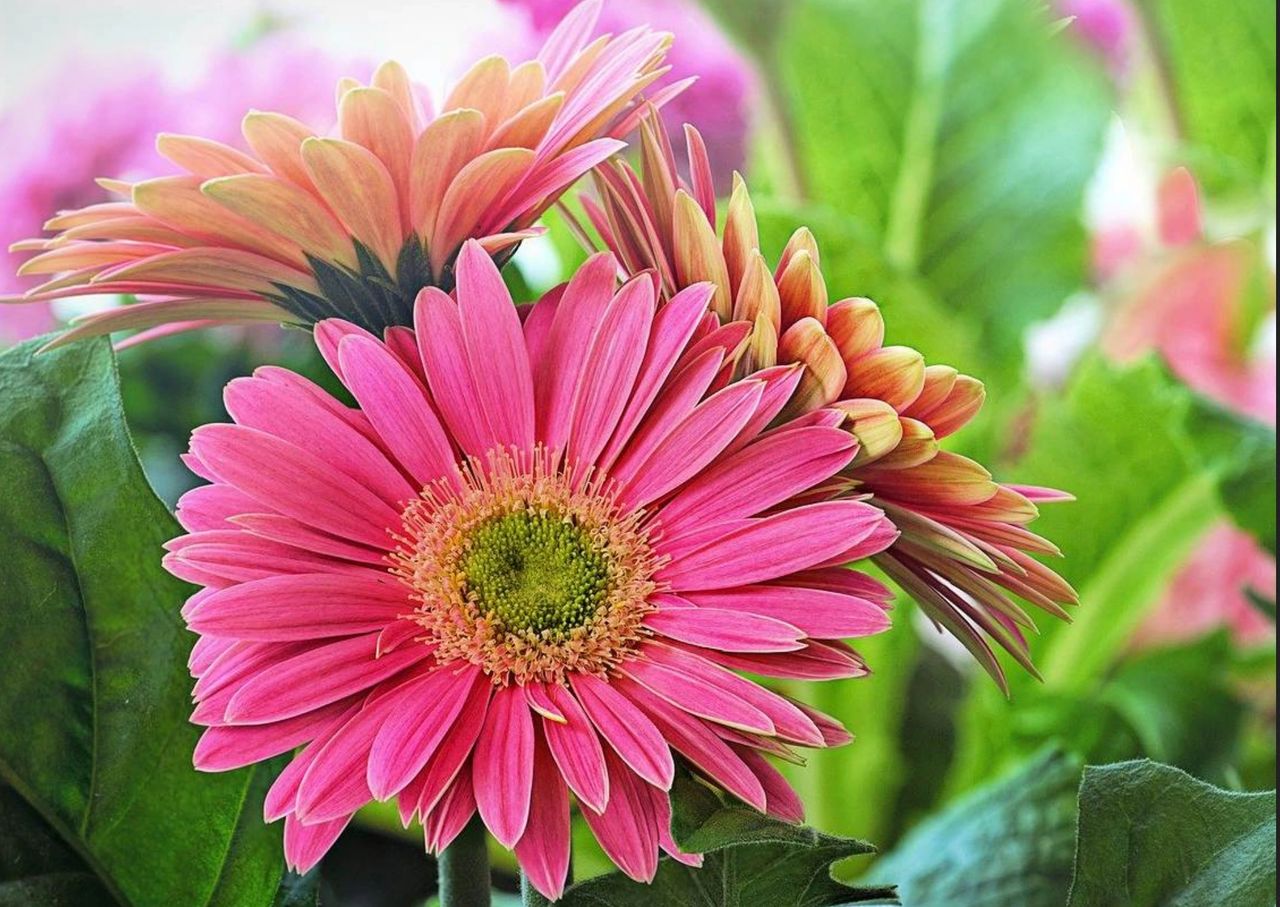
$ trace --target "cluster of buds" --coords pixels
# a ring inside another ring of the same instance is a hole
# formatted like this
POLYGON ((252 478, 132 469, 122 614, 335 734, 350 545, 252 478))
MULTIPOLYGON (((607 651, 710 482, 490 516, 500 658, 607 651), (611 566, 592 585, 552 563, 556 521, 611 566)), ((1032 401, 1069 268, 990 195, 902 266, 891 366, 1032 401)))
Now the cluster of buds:
POLYGON ((990 643, 994 641, 1033 674, 1025 633, 1036 627, 1016 598, 1062 619, 1077 596, 1067 583, 1031 555, 1058 555, 1055 545, 1025 528, 1037 517, 1037 504, 1068 497, 1047 489, 999 484, 978 462, 941 448, 939 442, 967 424, 980 411, 986 394, 981 382, 944 365, 929 365, 914 348, 885 344, 885 327, 877 304, 859 297, 830 302, 816 240, 806 227, 795 230, 772 268, 761 251, 757 220, 745 182, 736 174, 720 232, 711 166, 697 129, 685 127, 689 179, 679 175, 671 142, 656 116, 641 123, 639 171, 618 157, 594 170, 595 196, 581 199, 592 229, 574 223, 580 239, 593 247, 598 238, 630 274, 652 271, 666 298, 697 282, 710 282, 715 288, 710 308, 724 341, 733 345, 737 374, 794 362, 804 365, 803 376, 780 419, 835 409, 859 443, 859 452, 831 494, 866 497, 884 510, 902 533, 898 542, 875 560, 937 623, 955 635, 1002 686, 1004 675, 990 643))

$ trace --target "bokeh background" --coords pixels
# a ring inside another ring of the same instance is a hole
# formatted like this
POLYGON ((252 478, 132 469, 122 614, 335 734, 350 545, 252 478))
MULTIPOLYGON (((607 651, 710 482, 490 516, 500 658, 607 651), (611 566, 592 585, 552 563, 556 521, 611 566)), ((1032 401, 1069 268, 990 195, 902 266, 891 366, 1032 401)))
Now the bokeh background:
MULTIPOLYGON (((672 78, 698 73, 701 81, 666 112, 701 128, 718 172, 743 171, 752 185, 768 257, 800 223, 817 234, 833 299, 861 294, 882 304, 891 337, 987 381, 989 406, 975 426, 947 443, 994 466, 1000 478, 1070 488, 1080 500, 1047 512, 1040 526, 1064 551, 1063 573, 1082 594, 1074 626, 1047 626, 1032 646, 1044 680, 1015 675, 1009 699, 902 600, 894 632, 864 642, 873 677, 790 690, 843 719, 858 737, 852 747, 817 754, 794 777, 816 827, 872 840, 890 855, 844 869, 910 883, 912 851, 945 840, 947 816, 996 790, 1030 786, 1052 750, 1092 763, 1148 756, 1232 790, 1275 787, 1275 5, 1273 0, 1051 0, 892 0, 613 0, 602 24, 614 32, 641 21, 676 32, 672 78)), ((151 143, 156 131, 195 133, 237 144, 240 116, 250 108, 282 111, 319 125, 332 124, 334 81, 391 57, 436 90, 484 53, 527 53, 571 4, 558 0, 224 0, 220 3, 0 0, 0 247, 37 234, 51 212, 100 200, 94 176, 137 178, 167 172, 151 143)), ((194 481, 176 459, 194 425, 222 419, 221 386, 267 360, 324 378, 303 332, 253 328, 169 338, 121 354, 128 417, 152 483, 170 503, 194 481)), ((324 883, 340 904, 417 905, 432 893, 434 867, 392 814, 371 808, 322 865, 324 883)), ((521 248, 510 279, 526 297, 562 281, 583 255, 554 214, 549 235, 521 248)), ((49 330, 98 302, 72 299, 51 306, 0 307, 0 346, 49 330)), ((1023 827, 993 826, 966 860, 997 864, 1011 846, 1049 847, 1061 829, 1039 814, 1023 827)), ((576 857, 578 877, 607 868, 585 837, 576 857)), ((0 262, 0 294, 22 290, 12 255, 0 262)))

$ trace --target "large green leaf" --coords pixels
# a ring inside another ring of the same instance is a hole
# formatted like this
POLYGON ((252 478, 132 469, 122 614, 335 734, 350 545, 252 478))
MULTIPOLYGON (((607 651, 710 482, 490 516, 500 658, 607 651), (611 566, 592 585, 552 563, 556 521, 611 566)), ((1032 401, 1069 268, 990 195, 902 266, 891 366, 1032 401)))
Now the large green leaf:
POLYGON ((1171 767, 1143 760, 1086 769, 1080 792, 1078 846, 1069 907, 1203 907, 1214 904, 1238 907, 1267 907, 1276 901, 1276 793, 1239 793, 1220 790, 1171 767))
POLYGON ((971 907, 1060 907, 1070 879, 1075 833, 1076 793, 1080 776, 1080 763, 1060 752, 1045 752, 1010 775, 969 794, 911 832, 899 846, 878 861, 867 878, 870 882, 896 882, 904 903, 914 907, 948 907, 959 903, 971 907))
POLYGON ((124 423, 112 354, 104 339, 36 356, 37 341, 0 354, 0 646, 7 666, 0 678, 0 778, 17 791, 116 900, 129 905, 270 904, 281 874, 279 831, 261 822, 260 803, 267 771, 206 775, 193 770, 190 759, 198 732, 188 722, 190 681, 184 666, 191 642, 177 614, 189 589, 160 569, 161 543, 179 531, 141 473, 124 423))
POLYGON ((1276 5, 1274 0, 1227 0, 1211 4, 1199 0, 1145 0, 1140 6, 1146 14, 1155 49, 1160 59, 1176 109, 1179 126, 1189 142, 1193 167, 1212 191, 1257 191, 1269 180, 1274 187, 1276 103, 1276 5))
POLYGON ((682 773, 673 789, 673 831, 684 848, 706 854, 703 867, 696 870, 664 857, 652 885, 637 884, 616 872, 572 886, 558 903, 562 907, 752 907, 759 904, 774 907, 829 907, 858 903, 897 904, 891 886, 854 888, 831 877, 831 864, 848 857, 874 852, 874 847, 862 841, 823 834, 807 827, 796 826, 765 817, 745 806, 727 803, 703 785, 682 773))
POLYGON ((1084 189, 1098 157, 1111 106, 1105 76, 1064 36, 1054 34, 1049 12, 1030 0, 806 0, 791 5, 777 41, 775 78, 786 103, 796 154, 808 197, 855 218, 892 266, 922 279, 929 294, 981 325, 986 341, 1016 357, 1025 325, 1052 312, 1080 285, 1087 253, 1080 216, 1084 189))

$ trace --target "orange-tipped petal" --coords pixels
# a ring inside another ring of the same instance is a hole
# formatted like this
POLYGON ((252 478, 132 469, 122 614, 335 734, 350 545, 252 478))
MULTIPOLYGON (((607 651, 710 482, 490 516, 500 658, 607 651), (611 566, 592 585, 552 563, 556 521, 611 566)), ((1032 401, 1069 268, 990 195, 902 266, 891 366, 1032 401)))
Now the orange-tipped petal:
POLYGON ((768 318, 773 325, 775 337, 781 332, 783 324, 781 302, 778 290, 767 264, 759 251, 753 249, 749 255, 745 271, 737 289, 733 315, 735 320, 753 320, 761 316, 768 318))
POLYGON ((903 427, 897 411, 883 401, 869 398, 861 399, 841 400, 831 405, 846 415, 845 427, 859 440, 859 449, 854 461, 854 466, 868 465, 894 450, 903 437, 903 427))
POLYGON ((447 97, 442 109, 445 112, 463 108, 473 108, 484 113, 491 123, 500 122, 510 78, 509 64, 502 56, 492 55, 479 61, 465 73, 447 97))
POLYGON ((981 381, 966 375, 960 375, 946 400, 931 412, 926 419, 939 439, 946 437, 963 427, 980 411, 985 401, 986 395, 985 387, 981 381))
POLYGON ((265 169, 258 161, 234 148, 213 140, 192 136, 161 133, 156 140, 156 149, 164 157, 195 175, 207 179, 241 173, 260 173, 265 169))
POLYGON ((70 329, 60 334, 41 349, 47 351, 81 339, 120 331, 150 328, 158 325, 187 320, 284 322, 296 320, 289 312, 263 300, 220 299, 216 298, 191 298, 137 303, 114 308, 76 319, 70 329))
POLYGON ((433 272, 439 272, 490 207, 498 203, 528 172, 535 158, 533 150, 520 148, 509 148, 487 152, 463 167, 446 192, 433 230, 426 241, 433 272))
POLYGON ((939 451, 938 444, 933 432, 927 424, 914 419, 903 417, 900 421, 902 432, 901 439, 894 449, 875 462, 876 469, 907 469, 921 465, 933 459, 939 451))
POLYGON ((409 170, 414 140, 410 121, 400 104, 388 93, 378 88, 359 88, 346 93, 339 107, 339 123, 343 138, 362 146, 374 154, 391 176, 400 203, 401 233, 406 235, 410 231, 409 192, 409 170))
POLYGON ((711 282, 715 287, 711 308, 723 320, 728 320, 732 311, 732 300, 730 296, 728 274, 715 232, 701 208, 689 194, 681 190, 676 192, 673 216, 674 224, 673 229, 675 260, 678 279, 683 287, 702 281, 711 282))
POLYGON ((504 147, 536 148, 545 136, 564 103, 565 95, 561 92, 557 92, 524 107, 498 127, 486 146, 491 149, 504 147))
POLYGON ((522 110, 544 96, 546 85, 546 72, 542 64, 535 59, 520 64, 510 71, 503 107, 498 110, 498 122, 507 120, 515 116, 522 110))
POLYGON ((826 285, 815 258, 808 250, 802 249, 793 255, 778 281, 778 290, 781 306, 782 323, 787 326, 807 317, 813 318, 825 326, 828 300, 826 285))
MULTIPOLYGON (((51 241, 55 246, 82 240, 119 240, 166 245, 176 247, 192 247, 200 244, 200 240, 170 228, 150 217, 136 215, 108 219, 86 224, 68 229, 51 241)), ((16 247, 11 247, 11 251, 16 251, 16 247)))
POLYGON ((224 248, 195 248, 155 255, 102 275, 104 281, 139 281, 213 287, 267 294, 278 293, 277 284, 284 284, 315 293, 319 291, 312 275, 268 258, 250 252, 224 248))
POLYGON ((906 416, 923 419, 945 401, 957 381, 959 374, 956 369, 943 365, 930 365, 925 370, 925 378, 923 387, 919 395, 902 414, 906 416))
MULTIPOLYGON (((759 244, 758 228, 754 210, 745 181, 736 171, 733 175, 733 184, 726 215, 722 245, 723 253, 733 292, 737 294, 741 283, 752 261, 754 252, 758 256, 759 244)), ((768 281, 774 282, 771 273, 768 281)))
POLYGON ((772 367, 777 364, 779 340, 776 327, 771 319, 763 312, 756 316, 746 350, 742 360, 741 370, 743 374, 749 374, 759 370, 772 367))
POLYGON ((352 236, 372 252, 393 275, 403 241, 398 218, 399 205, 393 179, 381 162, 370 150, 351 142, 334 139, 309 138, 302 145, 303 162, 318 191, 352 236))
POLYGON ((807 366, 796 390, 783 415, 797 415, 825 406, 838 398, 846 380, 846 369, 835 345, 816 319, 805 318, 788 327, 779 338, 778 359, 780 363, 800 362, 807 366))
POLYGON ((901 346, 891 346, 879 349, 854 361, 849 368, 845 394, 854 397, 870 397, 883 400, 901 412, 918 397, 923 387, 925 378, 925 366, 923 356, 916 350, 901 346))
POLYGON ((930 506, 980 505, 992 500, 1001 489, 981 465, 970 459, 948 451, 940 451, 927 463, 908 469, 880 469, 877 463, 863 471, 873 491, 895 501, 930 506))
POLYGON ((372 82, 372 86, 387 92, 398 104, 409 123, 414 134, 420 131, 424 116, 418 96, 413 89, 411 79, 402 65, 395 61, 385 61, 374 71, 372 82))
POLYGON ((780 279, 789 265, 793 256, 802 251, 808 252, 815 264, 820 266, 820 256, 816 240, 809 228, 801 226, 794 231, 784 248, 775 271, 775 278, 780 279))
POLYGON ((854 297, 841 300, 828 307, 826 326, 846 363, 851 365, 863 356, 882 348, 885 330, 884 322, 877 305, 869 299, 854 297))
POLYGON ((169 251, 170 247, 160 245, 125 242, 97 242, 77 244, 55 248, 38 255, 24 262, 17 270, 19 277, 42 274, 53 274, 85 268, 100 268, 169 251))
POLYGON ((443 114, 429 124, 417 138, 411 157, 410 178, 410 214, 412 227, 426 238, 433 228, 446 191, 461 169, 481 151, 487 129, 485 116, 476 109, 460 109, 443 114))
POLYGON ((276 174, 304 188, 311 189, 313 184, 303 164, 300 145, 307 139, 314 136, 314 131, 304 124, 283 114, 252 111, 242 120, 241 131, 246 141, 257 156, 276 174))
POLYGON ((310 255, 354 268, 356 261, 350 235, 315 196, 288 180, 270 174, 244 174, 207 181, 200 190, 219 204, 273 233, 294 239, 310 255))

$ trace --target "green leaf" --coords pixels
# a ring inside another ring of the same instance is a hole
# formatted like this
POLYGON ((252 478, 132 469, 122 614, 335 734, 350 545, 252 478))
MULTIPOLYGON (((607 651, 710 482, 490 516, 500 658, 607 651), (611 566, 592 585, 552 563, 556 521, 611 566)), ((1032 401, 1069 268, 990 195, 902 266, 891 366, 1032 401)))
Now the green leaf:
POLYGON ((1073 610, 1073 624, 1041 620, 1040 634, 1031 639, 1032 656, 1043 672, 1046 690, 1022 674, 1011 675, 1012 699, 976 684, 961 723, 961 741, 951 783, 952 791, 970 788, 1026 754, 1026 747, 1015 744, 1021 728, 1048 694, 1087 704, 1196 542, 1220 515, 1215 469, 1204 461, 1191 436, 1192 395, 1152 360, 1121 369, 1098 360, 1082 365, 1066 395, 1042 404, 1026 442, 1026 453, 1010 472, 1014 478, 1068 490, 1078 496, 1076 502, 1044 506, 1034 529, 1059 544, 1065 557, 1052 564, 1079 590, 1081 604, 1073 610))
POLYGON ((832 879, 831 864, 844 858, 871 853, 875 849, 863 841, 837 837, 766 817, 745 806, 724 803, 719 796, 686 774, 679 775, 672 792, 673 808, 672 828, 682 847, 705 854, 704 866, 698 870, 664 857, 652 885, 637 884, 617 872, 572 886, 557 904, 563 907, 743 907, 825 907, 858 903, 897 904, 891 887, 855 888, 832 879))
POLYGON ((1085 270, 1086 244, 1080 217, 1084 190, 1098 158, 1111 109, 1110 92, 1101 70, 1063 35, 1053 33, 1051 18, 1042 5, 1024 0, 919 0, 887 3, 880 0, 806 0, 794 4, 781 28, 774 77, 785 102, 808 198, 854 218, 892 266, 921 280, 930 295, 980 325, 985 341, 1016 359, 1025 325, 1051 313, 1079 286, 1085 270))
POLYGON ((1144 652, 1121 663, 1097 688, 1078 693, 1050 690, 1020 702, 1005 715, 1009 738, 1001 745, 1005 754, 1033 752, 1045 739, 1053 739, 1091 763, 1106 763, 1146 756, 1213 780, 1231 778, 1242 754, 1241 738, 1245 728, 1246 708, 1239 695, 1239 670, 1228 635, 1218 632, 1186 645, 1167 647, 1144 652))
POLYGON ((262 824, 259 803, 270 773, 265 769, 216 775, 197 774, 190 762, 198 731, 188 723, 190 681, 184 666, 192 642, 177 613, 190 589, 160 569, 161 544, 179 529, 146 483, 125 429, 111 348, 101 338, 37 356, 38 340, 0 354, 0 647, 8 665, 0 680, 0 778, 17 791, 118 902, 131 905, 271 904, 281 875, 279 830, 262 824))
POLYGON ((1065 398, 1048 403, 1037 419, 1027 452, 1013 472, 1029 481, 1070 490, 1078 501, 1044 508, 1035 530, 1059 543, 1064 558, 1054 564, 1081 594, 1074 624, 1046 624, 1035 651, 1049 687, 1081 689, 1096 681, 1125 645, 1178 566, 1218 515, 1215 472, 1200 456, 1192 439, 1191 395, 1152 360, 1120 369, 1096 360, 1083 366, 1065 398))
POLYGON ((1078 848, 1068 907, 1198 907, 1202 905, 1231 905, 1235 907, 1265 907, 1276 904, 1276 793, 1234 793, 1215 788, 1175 768, 1144 760, 1086 769, 1080 791, 1078 848))
POLYGON ((1274 180, 1274 153, 1276 110, 1276 5, 1274 0, 1231 0, 1221 3, 1205 3, 1200 0, 1146 0, 1140 5, 1146 15, 1157 54, 1168 79, 1180 129, 1191 144, 1192 164, 1212 192, 1239 190, 1257 192, 1268 179, 1274 180))
POLYGON ((109 902, 111 896, 79 857, 10 786, 0 785, 0 907, 26 907, 33 904, 62 907, 109 902))
POLYGON ((1033 759, 1009 776, 975 791, 917 827, 895 849, 876 862, 866 880, 874 882, 895 881, 905 904, 915 907, 949 907, 956 904, 977 907, 1060 907, 1070 879, 1075 833, 1076 793, 1080 776, 1080 763, 1060 752, 1048 751, 1033 759))
POLYGON ((1277 477, 1276 434, 1273 428, 1234 413, 1204 398, 1197 398, 1191 416, 1194 426, 1193 436, 1205 461, 1221 464, 1218 489, 1222 504, 1238 526, 1251 534, 1274 555, 1276 551, 1276 513, 1277 477))

